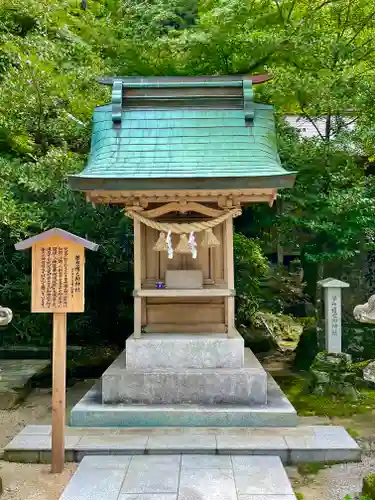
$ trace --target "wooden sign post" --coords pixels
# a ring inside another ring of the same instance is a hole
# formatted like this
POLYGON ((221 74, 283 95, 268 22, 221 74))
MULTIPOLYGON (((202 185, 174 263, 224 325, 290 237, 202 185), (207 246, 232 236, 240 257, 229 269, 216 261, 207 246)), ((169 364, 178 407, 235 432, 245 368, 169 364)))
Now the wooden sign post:
POLYGON ((20 242, 15 245, 16 250, 23 250, 32 247, 32 288, 31 311, 37 313, 48 312, 53 314, 53 339, 52 362, 53 379, 52 388, 52 473, 61 473, 64 467, 65 449, 64 439, 66 399, 66 347, 67 325, 67 312, 84 312, 84 248, 97 251, 98 245, 60 229, 55 228, 20 242))

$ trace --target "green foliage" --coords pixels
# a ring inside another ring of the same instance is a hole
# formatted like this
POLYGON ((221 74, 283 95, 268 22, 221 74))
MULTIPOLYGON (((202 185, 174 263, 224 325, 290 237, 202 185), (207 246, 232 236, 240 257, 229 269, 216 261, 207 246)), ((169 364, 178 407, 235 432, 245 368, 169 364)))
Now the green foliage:
POLYGON ((348 495, 346 495, 344 499, 345 500, 371 500, 371 498, 367 496, 359 495, 361 496, 357 497, 354 498, 348 495))
POLYGON ((369 499, 374 500, 375 498, 375 474, 370 474, 364 478, 363 481, 362 494, 368 497, 369 499))
MULTIPOLYGON (((95 211, 81 196, 66 189, 66 175, 81 170, 89 152, 92 108, 108 101, 110 89, 97 85, 96 78, 105 75, 185 75, 272 72, 273 80, 257 89, 256 99, 275 104, 278 117, 288 113, 300 113, 320 131, 316 140, 303 140, 279 119, 279 142, 283 165, 298 172, 295 189, 283 192, 277 210, 261 205, 252 211, 258 222, 257 240, 235 234, 237 324, 251 325, 260 305, 278 315, 296 302, 305 300, 304 290, 281 272, 274 273, 272 297, 264 297, 264 283, 270 276, 261 248, 267 229, 277 229, 280 243, 300 249, 303 267, 309 262, 321 267, 328 261, 350 259, 359 252, 373 248, 374 224, 374 183, 368 173, 375 154, 374 113, 374 20, 372 3, 365 0, 341 0, 334 2, 287 0, 283 2, 226 0, 202 0, 198 2, 177 0, 91 0, 83 11, 78 0, 4 0, 0 6, 0 277, 0 301, 14 309, 15 319, 4 340, 45 344, 50 343, 50 317, 43 315, 29 315, 30 283, 30 255, 14 252, 14 242, 57 225, 101 243, 101 251, 87 259, 86 313, 69 318, 70 341, 81 343, 124 342, 124 335, 131 332, 132 300, 132 229, 117 208, 100 206, 95 211), (356 124, 355 131, 348 128, 348 120, 356 124)), ((244 221, 244 234, 248 234, 254 221, 244 221)))
POLYGON ((292 313, 293 309, 299 310, 297 306, 300 304, 303 305, 306 300, 306 296, 304 292, 304 283, 302 283, 300 273, 291 272, 282 266, 278 265, 270 265, 268 274, 261 280, 261 291, 260 289, 262 307, 277 313, 285 312, 287 311, 292 313))
POLYGON ((346 495, 344 499, 345 500, 371 500, 371 497, 361 495, 358 497, 356 497, 354 498, 348 495, 346 495))
POLYGON ((347 426, 346 430, 349 435, 354 439, 358 439, 360 437, 360 433, 356 430, 352 428, 348 427, 347 426))
POLYGON ((374 181, 365 175, 365 165, 360 160, 330 144, 307 140, 299 142, 285 133, 280 136, 280 151, 286 165, 298 172, 295 188, 283 194, 284 211, 279 217, 279 221, 282 238, 282 243, 290 245, 292 240, 295 247, 300 248, 303 261, 316 262, 326 262, 332 260, 349 260, 362 251, 373 248, 374 228, 374 181))
POLYGON ((297 466, 298 473, 303 476, 307 476, 314 475, 318 474, 320 471, 328 467, 328 464, 324 462, 309 462, 305 463, 299 463, 297 466))
POLYGON ((292 375, 288 377, 275 378, 285 394, 296 409, 299 415, 306 416, 349 417, 358 414, 363 414, 371 412, 375 403, 375 390, 367 389, 359 389, 359 400, 349 402, 342 398, 338 397, 315 395, 309 391, 309 381, 305 376, 297 375, 292 375))
POLYGON ((368 324, 364 324, 352 321, 353 322, 346 322, 343 323, 343 349, 351 355, 354 361, 360 362, 375 359, 375 329, 374 325, 368 324))
POLYGON ((279 345, 281 341, 288 343, 289 341, 293 346, 297 343, 300 337, 302 330, 300 323, 296 319, 291 316, 264 311, 258 311, 254 314, 253 321, 254 327, 260 328, 265 327, 272 332, 272 335, 279 345))
POLYGON ((259 295, 260 279, 265 276, 268 270, 268 262, 264 255, 258 242, 255 240, 247 238, 240 233, 234 233, 234 256, 237 309, 237 316, 236 318, 237 324, 247 325, 252 323, 256 312, 259 308, 259 295))
MULTIPOLYGON (((86 379, 99 377, 118 356, 121 350, 100 346, 87 346, 67 352, 66 377, 68 385, 74 385, 77 379, 86 379)), ((50 363, 45 369, 32 379, 33 386, 42 387, 51 387, 52 373, 52 366, 50 363)))
POLYGON ((305 326, 300 337, 299 342, 295 350, 294 366, 297 370, 301 371, 305 371, 309 369, 315 357, 319 351, 317 326, 314 324, 305 326))

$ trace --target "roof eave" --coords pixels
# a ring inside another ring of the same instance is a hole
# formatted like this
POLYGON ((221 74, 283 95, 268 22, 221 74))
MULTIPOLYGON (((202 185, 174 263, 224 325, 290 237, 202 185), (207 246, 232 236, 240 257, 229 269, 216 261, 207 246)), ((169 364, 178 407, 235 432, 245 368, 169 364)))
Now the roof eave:
POLYGON ((88 249, 95 251, 98 249, 99 245, 81 237, 59 228, 53 228, 37 235, 28 238, 15 244, 15 250, 23 250, 27 249, 31 247, 35 244, 48 239, 55 237, 59 237, 66 240, 82 246, 88 249))
POLYGON ((149 178, 145 179, 123 178, 95 178, 85 177, 78 175, 69 176, 68 181, 70 188, 77 191, 110 190, 159 190, 192 189, 196 190, 213 189, 225 189, 270 188, 276 189, 287 188, 292 188, 295 182, 296 172, 285 172, 285 174, 278 174, 266 176, 232 177, 198 178, 188 178, 184 177, 176 178, 149 178))
POLYGON ((194 87, 194 85, 203 86, 221 86, 225 87, 229 83, 237 82, 240 86, 244 80, 251 80, 253 84, 258 84, 266 82, 272 79, 272 75, 265 73, 254 75, 246 74, 219 76, 206 75, 198 76, 185 76, 163 77, 159 76, 151 77, 125 77, 121 76, 111 77, 102 77, 97 80, 100 84, 113 86, 114 81, 122 81, 125 86, 129 86, 141 88, 146 87, 152 87, 175 86, 177 87, 182 84, 188 84, 189 87, 194 87))

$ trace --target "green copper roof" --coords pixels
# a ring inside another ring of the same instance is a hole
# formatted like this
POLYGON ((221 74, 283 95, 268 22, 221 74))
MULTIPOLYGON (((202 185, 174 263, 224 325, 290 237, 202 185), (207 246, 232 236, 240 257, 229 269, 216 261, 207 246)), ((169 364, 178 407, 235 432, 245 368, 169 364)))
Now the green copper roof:
POLYGON ((68 179, 72 188, 85 190, 96 189, 139 189, 143 186, 149 189, 177 187, 184 181, 197 189, 204 180, 204 188, 210 186, 231 187, 236 179, 239 187, 291 187, 294 182, 294 173, 283 170, 278 155, 272 106, 253 103, 251 81, 219 81, 195 83, 181 82, 177 85, 170 82, 153 83, 143 79, 137 84, 115 79, 112 89, 112 104, 96 108, 94 113, 91 151, 87 165, 83 172, 68 179), (221 88, 220 93, 214 87, 221 88))

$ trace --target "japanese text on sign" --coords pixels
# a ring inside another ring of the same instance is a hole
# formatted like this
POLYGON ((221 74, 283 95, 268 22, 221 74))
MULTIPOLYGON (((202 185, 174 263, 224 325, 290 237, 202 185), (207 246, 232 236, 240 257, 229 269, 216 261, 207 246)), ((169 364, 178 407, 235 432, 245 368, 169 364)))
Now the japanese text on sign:
POLYGON ((338 334, 339 323, 338 312, 338 299, 337 295, 333 295, 332 297, 331 304, 331 322, 332 328, 331 332, 333 336, 337 336, 338 334))
POLYGON ((33 280, 32 311, 37 312, 79 312, 83 311, 83 290, 84 276, 83 272, 84 264, 84 259, 83 248, 77 245, 63 243, 49 244, 45 242, 35 246, 33 257, 33 280))

